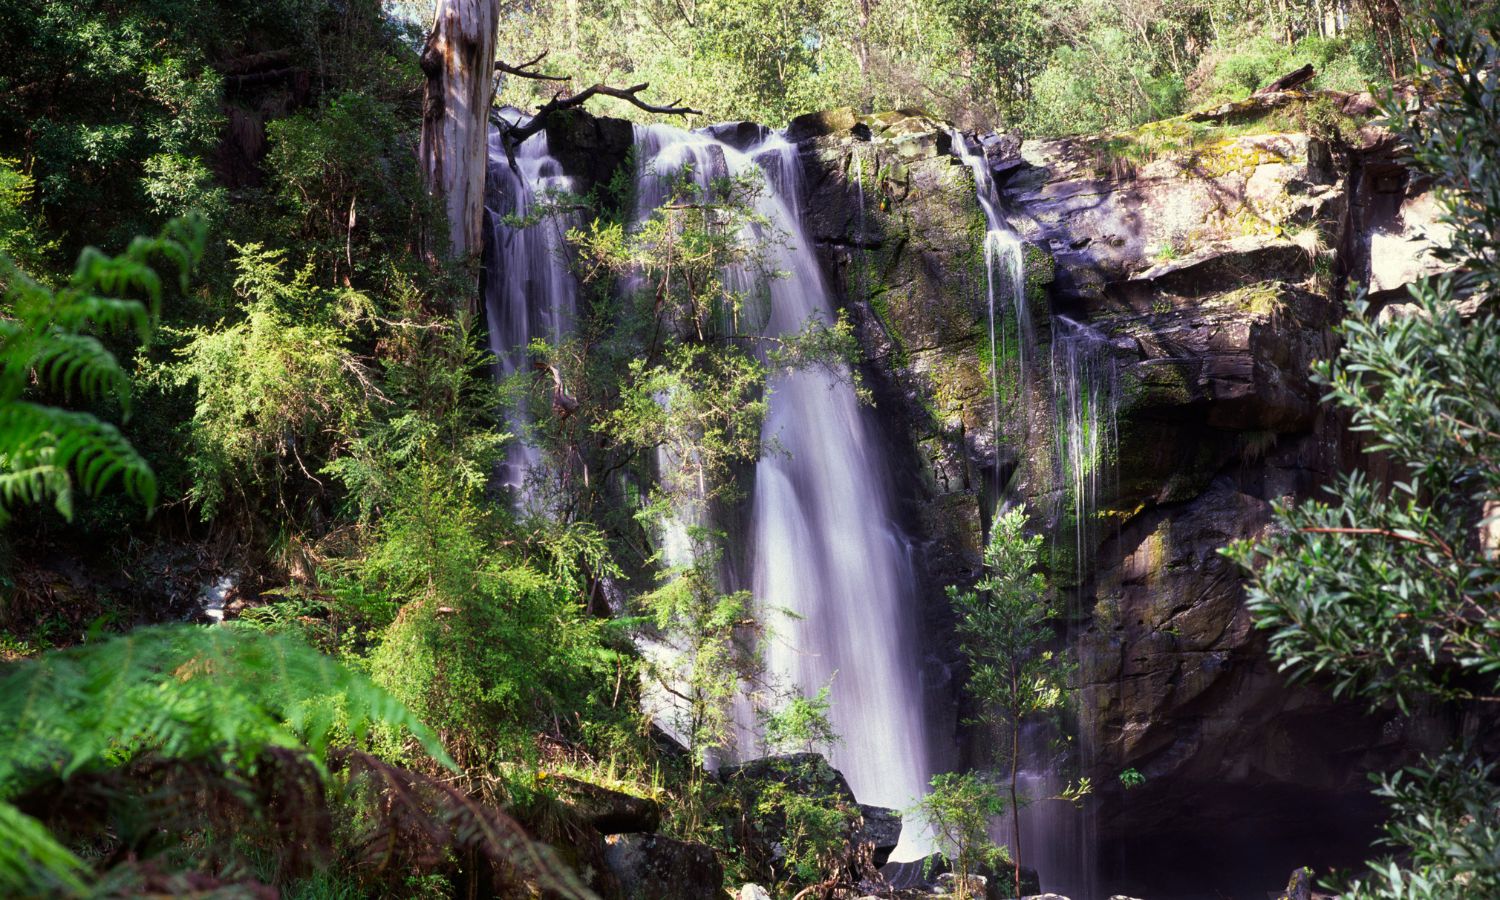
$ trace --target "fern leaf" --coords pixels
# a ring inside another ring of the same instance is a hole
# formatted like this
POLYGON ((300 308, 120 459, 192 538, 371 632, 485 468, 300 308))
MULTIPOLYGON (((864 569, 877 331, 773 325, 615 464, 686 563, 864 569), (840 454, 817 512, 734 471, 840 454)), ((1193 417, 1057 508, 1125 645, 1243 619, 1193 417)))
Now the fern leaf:
POLYGON ((53 896, 63 891, 80 895, 87 890, 82 876, 87 871, 82 861, 54 838, 44 825, 6 802, 0 800, 0 890, 7 896, 53 896))
POLYGON ((86 413, 63 410, 31 403, 16 401, 0 404, 0 471, 7 470, 12 479, 0 480, 0 507, 12 506, 16 502, 32 502, 42 496, 57 495, 56 485, 39 474, 59 470, 76 474, 85 492, 96 495, 118 476, 126 493, 150 506, 156 501, 156 480, 148 464, 115 427, 86 413))
POLYGON ((363 676, 294 639, 233 627, 158 626, 20 663, 0 678, 0 721, 8 722, 8 735, 0 743, 0 797, 12 796, 42 774, 66 776, 92 768, 118 764, 145 751, 167 758, 211 757, 240 770, 251 770, 261 752, 270 747, 304 748, 320 761, 335 740, 357 739, 376 725, 409 732, 435 759, 451 767, 452 763, 433 734, 397 700, 363 676))
POLYGON ((113 395, 127 409, 131 393, 129 379, 113 354, 93 336, 56 332, 40 342, 31 364, 42 381, 54 389, 67 393, 77 389, 85 398, 96 399, 107 394, 113 395))

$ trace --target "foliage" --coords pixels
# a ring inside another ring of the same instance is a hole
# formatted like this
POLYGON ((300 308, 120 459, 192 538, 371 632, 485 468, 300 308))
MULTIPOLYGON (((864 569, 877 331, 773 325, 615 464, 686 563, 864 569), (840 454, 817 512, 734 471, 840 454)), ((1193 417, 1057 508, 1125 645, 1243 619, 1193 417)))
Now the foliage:
POLYGON ((1380 323, 1363 303, 1343 326, 1344 346, 1338 361, 1320 364, 1317 371, 1333 402, 1350 411, 1353 429, 1371 436, 1368 451, 1388 454, 1408 474, 1385 486, 1358 472, 1344 476, 1328 490, 1335 503, 1313 502, 1276 508, 1281 530, 1266 545, 1240 544, 1234 556, 1247 566, 1264 559, 1248 601, 1261 627, 1272 630, 1272 654, 1291 676, 1331 675, 1336 694, 1363 696, 1376 703, 1391 698, 1405 708, 1425 696, 1462 699, 1489 692, 1494 673, 1500 672, 1500 640, 1484 612, 1500 575, 1488 550, 1473 541, 1500 485, 1492 460, 1498 456, 1500 345, 1492 313, 1466 323, 1456 308, 1449 281, 1436 281, 1417 288, 1418 311, 1380 323))
POLYGON ((985 574, 972 592, 949 587, 949 598, 957 614, 960 648, 969 664, 968 691, 980 711, 976 721, 995 732, 996 763, 1009 768, 1009 806, 1017 845, 1010 850, 1015 862, 1016 891, 1020 892, 1020 807, 1032 799, 1018 795, 1017 779, 1021 761, 1021 730, 1030 720, 1060 710, 1068 695, 1072 666, 1046 646, 1057 638, 1050 623, 1059 613, 1048 601, 1048 585, 1037 567, 1043 536, 1025 534, 1025 506, 1016 506, 996 517, 985 553, 985 574))
POLYGON ((10 725, 10 737, 0 751, 0 822, 7 832, 0 842, 0 883, 8 893, 29 894, 38 890, 81 890, 84 866, 38 823, 7 803, 46 778, 70 779, 83 773, 121 766, 145 754, 164 759, 212 759, 230 770, 253 774, 262 754, 273 748, 297 749, 322 771, 332 742, 360 738, 375 724, 404 729, 441 762, 448 758, 429 730, 390 695, 334 661, 294 641, 233 628, 167 627, 135 630, 132 634, 14 664, 0 675, 0 713, 10 725))
POLYGON ((756 627, 748 591, 723 593, 717 584, 716 568, 719 555, 709 543, 711 536, 700 532, 695 537, 692 559, 663 569, 658 587, 637 597, 639 609, 653 630, 649 637, 658 647, 647 655, 647 673, 664 694, 654 715, 681 737, 695 758, 727 745, 734 733, 733 706, 743 683, 753 683, 761 674, 761 662, 750 641, 756 627))
POLYGON ((1477 762, 1470 754, 1451 753, 1427 761, 1425 768, 1412 767, 1383 777, 1375 794, 1386 801, 1393 815, 1382 843, 1410 856, 1403 864, 1391 858, 1373 864, 1370 874, 1354 882, 1342 895, 1355 900, 1453 900, 1496 895, 1500 890, 1500 788, 1496 787, 1493 764, 1477 762))
POLYGON ((833 728, 830 717, 830 687, 826 684, 813 697, 793 696, 778 708, 765 715, 762 722, 763 738, 769 753, 785 753, 799 750, 803 752, 816 752, 821 748, 826 751, 839 741, 839 736, 833 728))
POLYGON ((1452 290, 1461 298, 1493 292, 1500 281, 1500 255, 1494 242, 1500 231, 1500 178, 1495 175, 1493 162, 1500 154, 1500 86, 1494 73, 1500 61, 1500 13, 1491 6, 1477 15, 1455 0, 1435 0, 1425 10, 1434 20, 1435 38, 1422 60, 1425 86, 1429 89, 1420 108, 1413 109, 1391 97, 1383 108, 1389 120, 1405 140, 1413 163, 1433 177, 1443 199, 1441 223, 1452 231, 1436 252, 1439 259, 1459 267, 1452 290))
POLYGON ((621 444, 644 449, 660 449, 674 463, 663 475, 663 489, 671 496, 691 496, 700 501, 720 492, 729 477, 732 463, 754 460, 761 450, 760 427, 767 405, 761 395, 765 380, 765 366, 744 353, 718 351, 699 345, 679 345, 664 352, 662 362, 650 367, 642 358, 630 362, 618 406, 608 412, 598 426, 621 444))
POLYGON ((421 216, 429 213, 418 200, 420 188, 414 167, 392 167, 388 161, 413 152, 409 135, 399 127, 394 102, 361 90, 349 90, 330 98, 326 104, 268 124, 266 137, 270 146, 265 163, 275 186, 275 197, 284 216, 273 226, 278 235, 298 238, 304 253, 330 281, 347 284, 357 276, 378 277, 386 254, 400 254, 405 248, 414 209, 421 216), (360 238, 360 254, 354 255, 356 233, 360 238))
MULTIPOLYGON (((432 584, 430 597, 408 602, 371 656, 371 672, 378 680, 431 723, 457 758, 467 765, 480 765, 524 754, 535 732, 552 727, 559 712, 584 709, 587 691, 612 669, 613 656, 599 645, 598 627, 582 616, 574 587, 534 570, 486 563, 473 531, 460 526, 446 533, 433 571, 453 571, 460 561, 474 565, 463 593, 440 593, 444 588, 432 584)), ((449 512, 479 514, 472 506, 449 507, 449 512)))
POLYGON ((1027 129, 1041 134, 1071 134, 1102 131, 1164 118, 1175 113, 1182 106, 1184 89, 1180 78, 1170 75, 1158 76, 1153 73, 1154 62, 1139 43, 1119 29, 1099 28, 1088 33, 1083 44, 1058 47, 1033 82, 1032 101, 1027 108, 1027 129))
POLYGON ((1011 862, 1004 847, 996 845, 989 836, 988 828, 991 817, 1003 814, 1005 807, 994 786, 973 772, 937 774, 930 781, 931 792, 909 812, 927 823, 932 830, 937 853, 947 862, 955 877, 954 892, 960 900, 971 896, 972 884, 971 877, 980 873, 997 871, 1001 865, 1011 862))
POLYGON ((350 291, 329 291, 314 287, 310 265, 287 277, 284 251, 235 244, 237 276, 234 286, 241 299, 241 321, 216 328, 194 328, 181 333, 187 342, 176 350, 179 361, 161 372, 167 384, 196 389, 195 413, 187 430, 192 487, 189 495, 206 519, 221 512, 229 500, 242 510, 267 497, 282 509, 290 505, 286 490, 294 471, 315 482, 304 457, 327 458, 329 435, 356 419, 372 391, 362 366, 352 355, 346 326, 368 306, 368 300, 350 291))
POLYGON ((1118 779, 1123 788, 1129 790, 1144 784, 1146 780, 1145 776, 1138 770, 1132 767, 1120 771, 1118 779))
POLYGON ((156 500, 156 482, 150 467, 117 430, 91 413, 68 410, 27 399, 33 378, 42 391, 69 396, 75 391, 86 400, 111 400, 128 413, 131 390, 128 377, 110 350, 90 331, 133 331, 139 339, 146 339, 162 302, 162 281, 152 265, 166 262, 178 270, 180 287, 186 289, 188 275, 202 253, 204 234, 201 220, 191 219, 171 222, 157 238, 136 238, 124 254, 112 258, 92 248, 85 250, 66 285, 54 291, 20 270, 6 257, 0 255, 0 273, 7 313, 0 321, 0 517, 13 505, 51 500, 58 511, 69 518, 74 514, 74 481, 87 493, 97 493, 117 477, 127 493, 150 507, 156 500))
MULTIPOLYGON (((1426 118, 1409 115, 1398 97, 1387 98, 1387 114, 1407 139, 1417 162, 1435 174, 1447 220, 1460 230, 1444 254, 1459 270, 1412 286, 1411 303, 1377 315, 1364 296, 1342 328, 1344 342, 1337 358, 1319 365, 1315 375, 1392 474, 1389 478, 1347 474, 1331 487, 1328 501, 1276 506, 1276 529, 1260 541, 1242 541, 1225 552, 1253 571, 1248 601, 1259 627, 1269 630, 1272 656, 1294 677, 1328 676, 1336 693, 1406 708, 1433 700, 1461 706, 1493 698, 1500 683, 1500 631, 1496 627, 1493 519, 1500 497, 1496 467, 1500 352, 1492 303, 1500 281, 1494 258, 1491 202, 1500 190, 1500 174, 1469 155, 1494 142, 1496 25, 1442 0, 1422 9, 1437 27, 1424 88, 1440 99, 1426 118)), ((1498 837, 1491 770, 1460 749, 1384 780, 1379 792, 1392 806, 1386 839, 1402 859, 1380 861, 1349 896, 1384 898, 1477 896, 1493 892, 1498 837)))
POLYGON ((14 266, 36 277, 40 275, 47 256, 56 247, 41 235, 39 225, 28 209, 34 195, 35 181, 21 169, 18 160, 0 158, 0 255, 9 259, 14 266))
MULTIPOLYGON (((954 0, 865 0, 851 11, 801 0, 699 0, 693 1, 555 0, 532 5, 517 16, 517 27, 502 34, 501 58, 524 59, 549 49, 550 70, 586 84, 611 78, 641 83, 705 112, 705 121, 749 119, 776 125, 798 114, 843 105, 866 111, 920 107, 972 128, 1020 128, 1046 134, 1119 129, 1178 114, 1194 103, 1237 98, 1308 61, 1321 73, 1313 86, 1353 91, 1401 75, 1413 62, 1406 50, 1409 27, 1397 0, 1358 0, 1351 17, 1328 19, 1324 5, 1311 0, 1248 4, 1219 0, 1066 0, 1062 2, 954 0)), ((503 86, 505 102, 532 106, 547 99, 546 84, 517 78, 503 86)), ((623 105, 609 112, 639 118, 650 114, 623 105)))

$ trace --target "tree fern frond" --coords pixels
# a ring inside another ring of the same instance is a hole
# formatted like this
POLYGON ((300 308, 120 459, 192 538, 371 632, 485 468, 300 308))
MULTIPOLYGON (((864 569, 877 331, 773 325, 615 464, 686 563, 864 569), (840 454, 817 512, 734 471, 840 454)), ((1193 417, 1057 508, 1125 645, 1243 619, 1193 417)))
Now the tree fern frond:
POLYGON ((471 849, 489 858, 498 873, 508 882, 527 881, 533 889, 524 893, 574 900, 598 900, 571 869, 559 861, 547 845, 532 840, 518 823, 496 808, 478 802, 450 783, 395 766, 365 752, 349 751, 338 754, 338 762, 350 770, 350 791, 364 791, 374 802, 374 814, 364 819, 364 830, 356 839, 360 862, 372 870, 384 869, 397 862, 431 865, 452 849, 471 849))
POLYGON ((116 359, 95 337, 82 333, 89 329, 133 328, 143 340, 147 339, 161 301, 162 279, 152 266, 157 259, 166 259, 177 271, 179 282, 185 290, 189 273, 202 256, 207 227, 200 217, 170 221, 156 238, 136 238, 125 253, 111 258, 93 247, 83 250, 67 287, 55 292, 24 273, 11 261, 0 254, 0 280, 5 312, 0 314, 0 523, 6 519, 5 508, 53 497, 57 510, 70 519, 73 511, 70 475, 76 475, 85 493, 97 493, 117 478, 129 494, 149 506, 155 503, 156 481, 147 463, 114 427, 92 416, 20 401, 33 375, 49 387, 69 392, 77 389, 88 399, 111 393, 128 411, 129 381, 116 359), (145 304, 132 296, 145 295, 145 304))
POLYGON ((56 331, 40 342, 31 364, 40 379, 50 387, 68 393, 77 390, 86 398, 96 399, 107 394, 112 395, 128 410, 130 395, 130 381, 115 356, 98 340, 91 336, 56 331))
POLYGON ((14 806, 0 799, 0 888, 9 896, 53 896, 63 891, 73 894, 85 893, 86 888, 83 878, 86 868, 80 859, 60 843, 43 824, 21 812, 14 806))
POLYGON ((260 753, 271 747, 304 748, 320 761, 334 740, 357 740, 375 725, 407 731, 438 761, 453 765, 433 734, 396 699, 362 675, 294 639, 233 627, 160 626, 142 629, 103 642, 52 653, 18 664, 0 678, 0 721, 6 721, 8 734, 0 740, 0 797, 12 796, 39 776, 55 774, 65 777, 90 768, 118 764, 146 751, 165 758, 211 757, 237 769, 252 770, 260 753))
POLYGON ((146 305, 137 300, 115 298, 69 289, 57 293, 57 301, 51 315, 51 321, 59 328, 76 331, 92 328, 107 331, 134 331, 142 341, 149 337, 153 318, 146 305))
MULTIPOLYGON (((95 495, 118 476, 126 493, 150 506, 156 498, 156 480, 147 462, 113 426, 86 413, 64 410, 21 401, 0 404, 0 464, 16 477, 43 466, 74 473, 85 492, 95 495)), ((53 483, 34 475, 0 481, 0 506, 9 506, 18 501, 28 502, 52 492, 53 483)))
MULTIPOLYGON (((38 464, 12 471, 0 471, 0 524, 8 520, 7 508, 20 505, 44 503, 50 496, 57 511, 66 518, 71 518, 73 511, 72 481, 65 470, 51 464, 38 464)), ((0 466, 6 459, 0 455, 0 466)))

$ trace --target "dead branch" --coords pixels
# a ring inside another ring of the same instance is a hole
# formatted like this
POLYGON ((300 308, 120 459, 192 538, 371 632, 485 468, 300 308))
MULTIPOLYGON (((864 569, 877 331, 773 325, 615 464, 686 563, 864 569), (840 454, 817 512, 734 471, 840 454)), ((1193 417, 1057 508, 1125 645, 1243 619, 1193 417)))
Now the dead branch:
POLYGON ((508 64, 500 60, 496 60, 495 65, 496 71, 518 77, 537 80, 552 81, 568 81, 571 76, 560 76, 548 75, 535 71, 535 67, 547 56, 549 51, 544 50, 531 60, 515 65, 508 64))
POLYGON ((1314 68, 1311 64, 1307 64, 1278 78, 1255 91, 1253 95, 1258 96, 1297 89, 1313 79, 1316 73, 1314 68))
POLYGON ((626 101, 647 112, 665 115, 700 115, 701 111, 680 105, 680 100, 668 105, 655 105, 640 99, 639 93, 649 87, 649 83, 642 83, 626 88, 618 88, 599 83, 576 93, 566 96, 561 91, 550 101, 538 109, 525 124, 507 127, 505 135, 506 141, 511 146, 517 145, 544 128, 548 117, 555 113, 581 106, 595 96, 605 96, 626 101))

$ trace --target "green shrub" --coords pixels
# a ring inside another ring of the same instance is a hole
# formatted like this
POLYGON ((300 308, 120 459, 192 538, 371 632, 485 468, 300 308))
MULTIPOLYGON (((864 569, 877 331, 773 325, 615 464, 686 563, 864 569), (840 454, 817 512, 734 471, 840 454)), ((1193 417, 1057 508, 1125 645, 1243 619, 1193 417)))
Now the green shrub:
POLYGON ((1062 46, 1054 50, 1046 66, 1032 83, 1032 97, 1027 107, 1026 126, 1031 133, 1060 135, 1117 130, 1179 113, 1186 89, 1181 78, 1169 72, 1157 74, 1147 47, 1118 28, 1102 27, 1091 30, 1077 46, 1062 46))
POLYGON ((1370 54, 1367 45, 1343 38, 1304 37, 1291 46, 1271 35, 1261 33, 1242 40, 1216 47, 1203 57, 1192 86, 1191 103, 1198 106, 1241 100, 1278 77, 1310 63, 1318 74, 1304 89, 1325 89, 1356 92, 1385 82, 1377 55, 1370 54))

